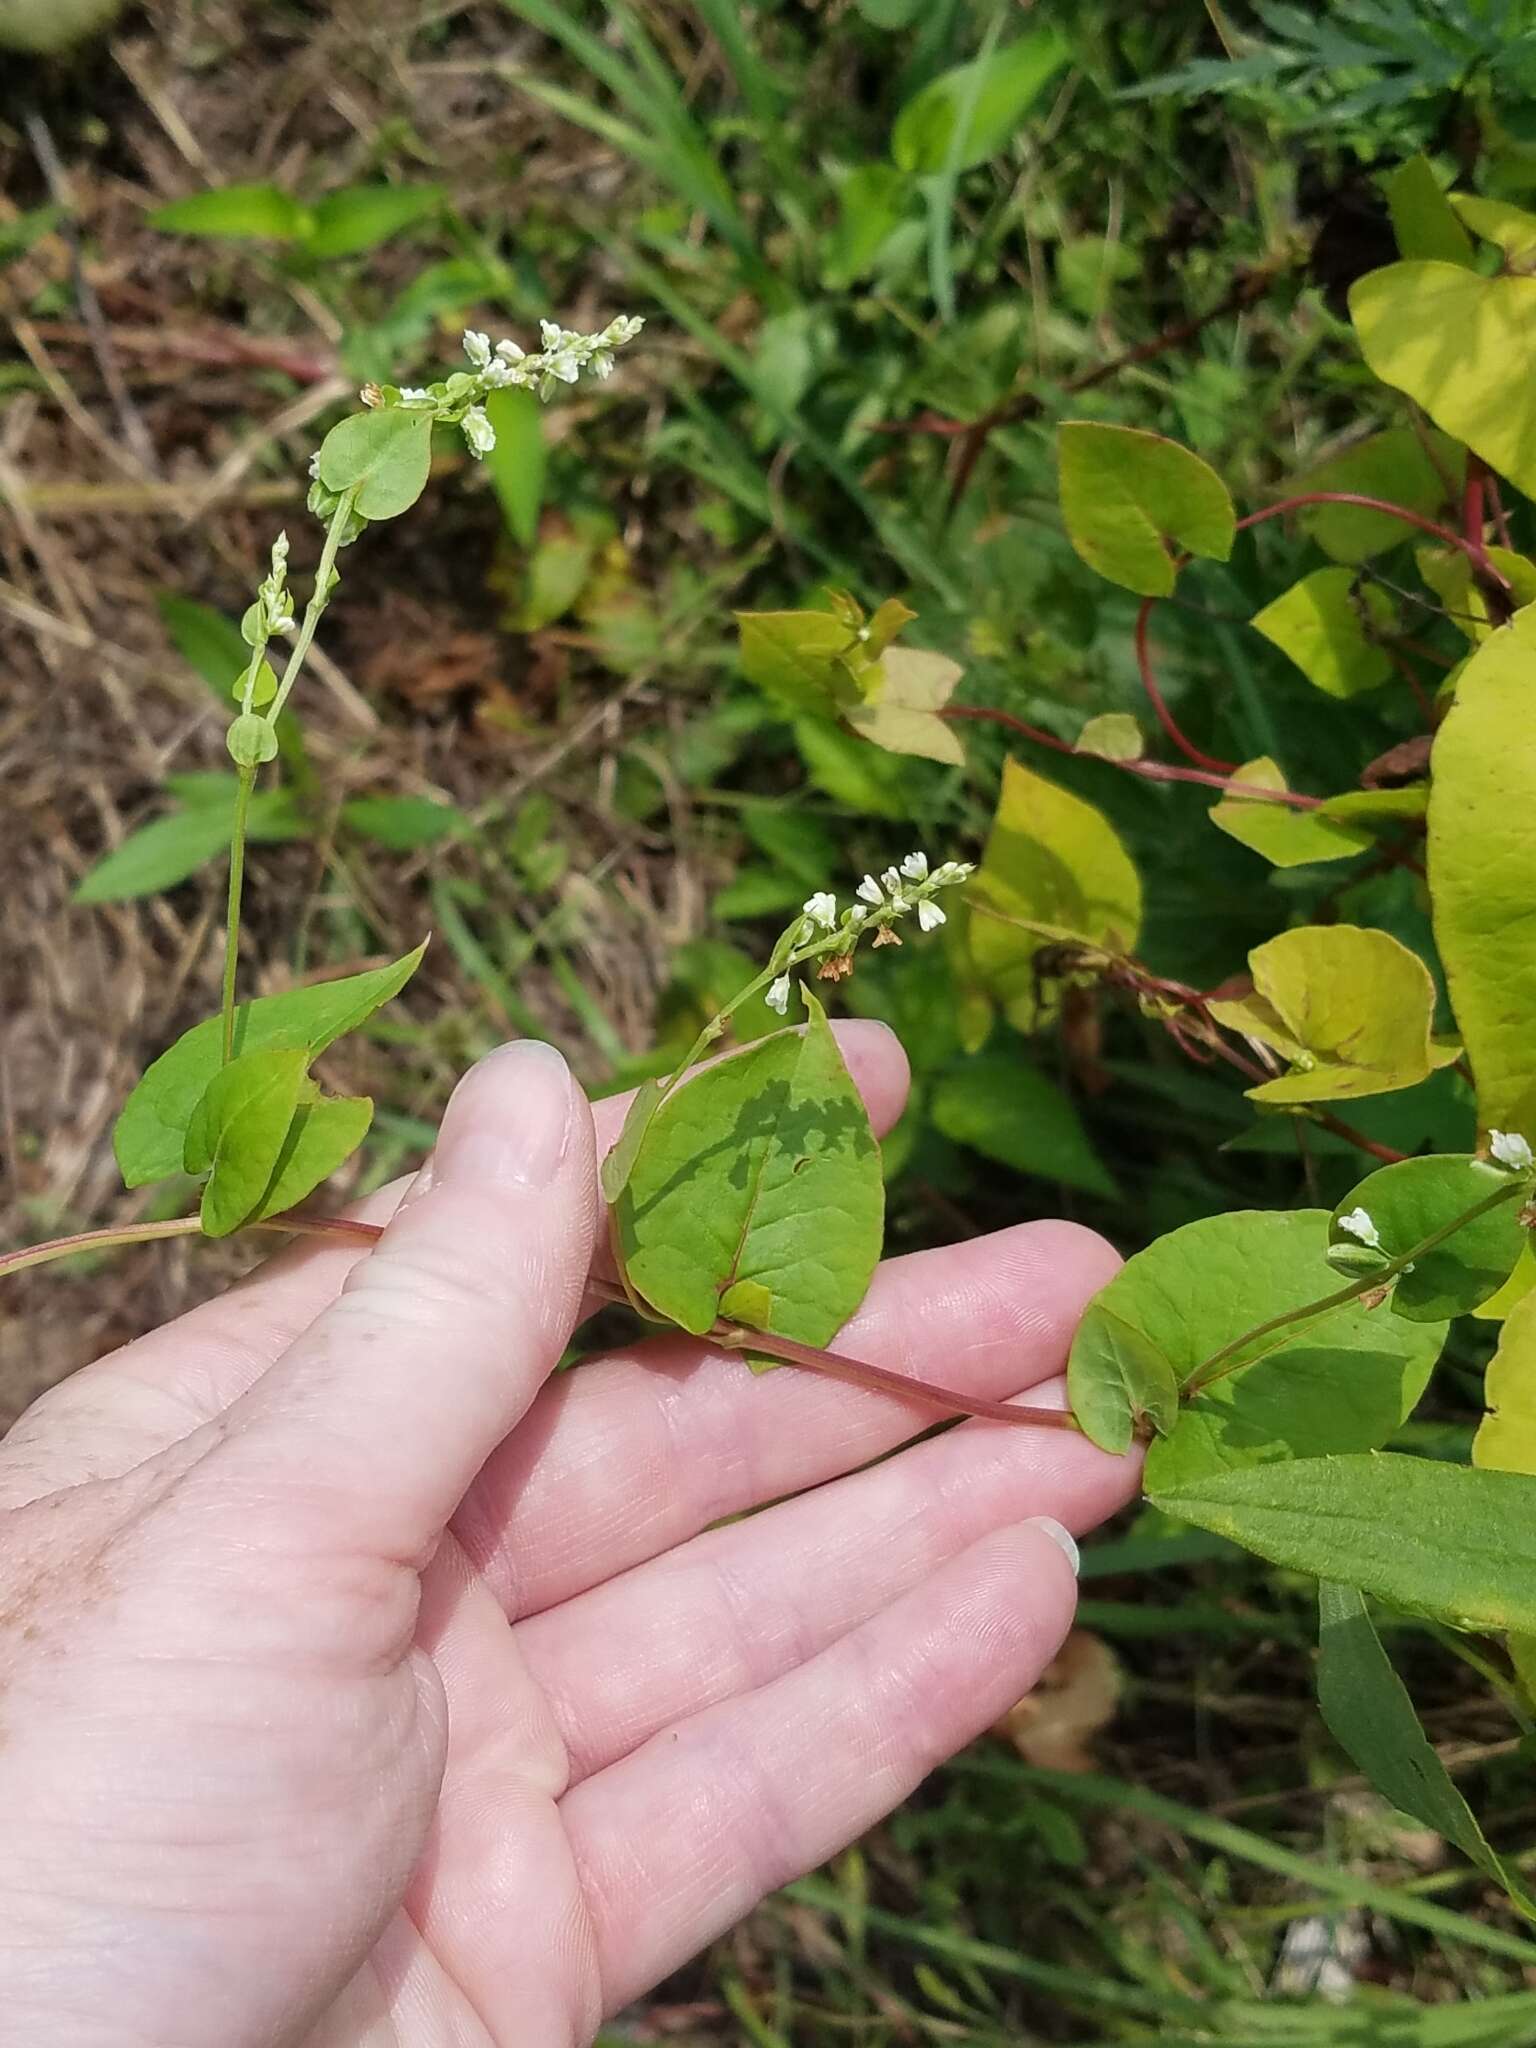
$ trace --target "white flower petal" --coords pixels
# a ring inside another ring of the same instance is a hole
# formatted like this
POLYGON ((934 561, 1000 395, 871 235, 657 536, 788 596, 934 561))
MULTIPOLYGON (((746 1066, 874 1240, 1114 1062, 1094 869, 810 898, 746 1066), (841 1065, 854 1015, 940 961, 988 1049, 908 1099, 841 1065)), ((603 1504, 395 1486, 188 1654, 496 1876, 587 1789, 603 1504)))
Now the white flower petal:
POLYGON ((1338 1228, 1368 1247, 1380 1249, 1381 1243, 1378 1229, 1370 1215, 1363 1207, 1358 1207, 1338 1218, 1338 1228))
POLYGON ((830 931, 837 922, 838 911, 835 897, 829 892, 822 891, 812 895, 802 906, 806 918, 830 931))
POLYGON ((917 907, 919 928, 925 932, 933 930, 947 921, 945 912, 932 900, 922 900, 917 907))
POLYGON ((463 346, 465 354, 476 367, 481 369, 485 368, 491 358, 491 344, 487 335, 479 331, 469 330, 463 334, 463 346))
POLYGON ((866 874, 855 891, 856 895, 869 905, 878 906, 884 902, 883 891, 872 875, 866 874))
POLYGON ((787 973, 779 977, 772 983, 765 996, 766 1005, 781 1016, 786 1015, 790 992, 790 978, 787 973))
POLYGON ((1529 1172, 1534 1164, 1532 1146, 1523 1135, 1492 1130, 1489 1134, 1489 1150, 1494 1161, 1513 1172, 1529 1172))
POLYGON ((900 865, 902 874, 912 881, 920 883, 928 878, 929 869, 926 855, 920 851, 914 851, 903 858, 900 865))

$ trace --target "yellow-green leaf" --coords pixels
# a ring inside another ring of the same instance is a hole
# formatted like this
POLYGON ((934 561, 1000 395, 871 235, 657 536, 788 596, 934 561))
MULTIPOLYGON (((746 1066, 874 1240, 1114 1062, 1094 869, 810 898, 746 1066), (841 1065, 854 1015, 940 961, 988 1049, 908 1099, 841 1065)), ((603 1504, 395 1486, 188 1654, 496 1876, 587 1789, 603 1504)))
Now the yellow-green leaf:
POLYGON ((1350 291, 1350 310, 1365 359, 1378 378, 1413 398, 1437 425, 1460 440, 1528 495, 1536 495, 1536 384, 1519 369, 1536 355, 1536 276, 1485 277, 1452 263, 1406 261, 1366 275, 1350 291))
POLYGON ((1476 1080, 1481 1125, 1536 1136, 1536 716, 1536 613, 1524 614, 1489 638, 1465 665, 1452 707, 1434 741, 1428 825, 1428 862, 1434 927, 1454 1009, 1476 1080))
POLYGON ((1536 1474, 1536 1295, 1529 1294, 1510 1312, 1485 1375, 1484 1398, 1487 1411, 1473 1440, 1472 1462, 1479 1467, 1536 1474))
POLYGON ((1536 258, 1536 215, 1506 201, 1467 194, 1454 194, 1448 202, 1461 222, 1480 239, 1499 247, 1512 265, 1527 266, 1536 258))
POLYGON ((1255 997, 1211 1003, 1215 1019, 1269 1047, 1291 1063, 1292 1071, 1247 1090, 1251 1100, 1299 1105, 1365 1096, 1413 1086, 1457 1055, 1454 1050, 1431 1041, 1435 993, 1430 973, 1419 957, 1386 932, 1347 925, 1299 928, 1282 934, 1248 955, 1255 997))
POLYGON ((1142 892, 1136 868, 1106 816, 1089 803, 1010 758, 1005 766, 998 806, 979 871, 968 888, 970 961, 981 984, 1002 1002, 1011 1023, 1032 1030, 1042 1014, 1035 960, 1043 945, 1068 940, 1120 954, 1134 947, 1140 929, 1142 892))
POLYGON ((367 1097, 324 1098, 312 1083, 306 1083, 265 1191, 246 1222, 281 1214, 304 1200, 349 1158, 365 1138, 373 1118, 373 1101, 367 1097))
POLYGON ((1088 720, 1075 743, 1076 751, 1115 761, 1126 761, 1140 759, 1145 751, 1145 739, 1137 720, 1131 713, 1102 713, 1088 720))
MULTIPOLYGON (((1481 644, 1497 626, 1490 617, 1487 598, 1473 580, 1470 561, 1463 551, 1425 546, 1416 550, 1415 557, 1421 576, 1440 599, 1452 621, 1469 641, 1481 644)), ((1536 562, 1503 547, 1488 547, 1487 558, 1510 584, 1510 607, 1517 610, 1536 601, 1536 562)))
POLYGON ((1504 1322, 1517 1306, 1536 1290, 1536 1254, 1528 1240, 1511 1273, 1497 1292, 1470 1312, 1477 1320, 1504 1322))
POLYGON ((1079 556, 1108 580, 1145 596, 1166 596, 1175 588, 1177 551, 1226 561, 1235 536, 1235 514, 1227 488, 1213 469, 1191 451, 1159 435, 1139 429, 1079 421, 1065 423, 1059 433, 1060 499, 1068 535, 1079 556))
POLYGON ((1392 675, 1391 662, 1376 638, 1393 624, 1393 610, 1389 599, 1373 585, 1359 583, 1352 569, 1334 565, 1312 571, 1262 609, 1251 621, 1253 628, 1286 654, 1316 687, 1332 696, 1346 698, 1377 686, 1392 675))
POLYGON ((854 628, 831 612, 803 610, 735 614, 739 630, 741 666, 748 680, 794 711, 833 716, 863 701, 860 674, 870 666, 854 628))
MULTIPOLYGON (((1263 799, 1230 794, 1223 796, 1208 814, 1213 824, 1281 869, 1351 857, 1372 842, 1370 833, 1362 826, 1329 815, 1325 807, 1301 809, 1263 799)), ((1237 767, 1232 781, 1252 787, 1285 790, 1288 786, 1282 770, 1270 757, 1261 757, 1237 767)))
POLYGON ((953 727, 938 716, 964 674, 959 664, 938 653, 921 649, 889 648, 881 658, 873 697, 846 712, 847 723, 862 736, 890 752, 920 756, 952 765, 964 765, 964 747, 953 727))

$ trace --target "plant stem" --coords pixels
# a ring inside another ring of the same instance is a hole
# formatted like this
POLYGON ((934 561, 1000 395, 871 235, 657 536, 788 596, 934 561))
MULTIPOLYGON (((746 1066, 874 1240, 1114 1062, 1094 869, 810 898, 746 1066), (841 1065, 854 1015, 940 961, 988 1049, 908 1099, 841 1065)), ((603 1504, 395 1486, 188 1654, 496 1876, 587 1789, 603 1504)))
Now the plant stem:
POLYGON ((1150 616, 1159 600, 1155 597, 1145 597, 1139 609, 1134 631, 1134 646, 1139 675, 1146 695, 1165 734, 1197 768, 1225 778, 1235 772, 1236 765, 1206 754, 1188 740, 1175 720, 1158 684, 1152 662, 1149 640, 1150 616))
POLYGON ((1508 1185, 1499 1188, 1377 1270, 1321 1298, 1275 1317, 1235 1338, 1212 1354, 1186 1383, 1184 1393, 1190 1397, 1251 1361, 1237 1356, 1251 1344, 1282 1329, 1310 1321, 1390 1284, 1415 1262, 1482 1215, 1529 1192, 1527 1180, 1512 1178, 1508 1185))
POLYGON ((248 815, 256 774, 255 765, 242 765, 238 772, 237 792, 231 835, 221 1012, 222 1016, 222 1061, 227 1065, 233 1058, 236 990, 240 924, 248 815))
POLYGON ((274 727, 296 682, 314 637, 321 616, 329 600, 331 579, 342 531, 353 514, 355 488, 343 494, 328 528, 322 554, 316 572, 313 592, 267 717, 274 727))
MULTIPOLYGON (((970 1395, 832 1352, 721 1320, 711 1330, 707 1339, 727 1349, 757 1351, 811 1371, 960 1416, 1073 1431, 1080 1427, 1069 1411, 1019 1406, 970 1395)), ((200 1235, 200 1219, 194 1216, 83 1232, 0 1256, 0 1278, 75 1255, 128 1245, 200 1235)), ((265 1218, 248 1227, 282 1234, 337 1238, 370 1246, 383 1235, 383 1226, 345 1218, 285 1216, 265 1218)), ((590 1292, 611 1305, 631 1306, 620 1284, 596 1277, 589 1282, 590 1292)))

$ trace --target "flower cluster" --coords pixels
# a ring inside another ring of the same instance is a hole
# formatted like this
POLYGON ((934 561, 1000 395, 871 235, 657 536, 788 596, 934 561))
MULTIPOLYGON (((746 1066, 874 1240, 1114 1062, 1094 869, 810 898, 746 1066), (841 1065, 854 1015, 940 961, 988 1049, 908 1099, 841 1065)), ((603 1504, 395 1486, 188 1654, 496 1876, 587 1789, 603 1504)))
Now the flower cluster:
POLYGON ((290 636, 295 630, 293 597, 287 585, 288 538, 285 531, 279 534, 272 547, 269 572, 258 587, 256 598, 243 617, 241 626, 242 638, 252 647, 262 647, 272 635, 290 636))
POLYGON ((1493 1161, 1513 1173, 1529 1173, 1536 1164, 1531 1145, 1522 1134, 1489 1130, 1489 1152, 1493 1161))
POLYGON ((970 863, 947 861, 932 869, 925 853, 916 850, 877 878, 866 873, 854 891, 855 900, 843 909, 829 890, 811 895, 775 950, 775 962, 784 968, 771 983, 764 1000, 779 1015, 786 1014, 792 986, 788 967, 810 957, 822 958, 821 978, 841 979, 851 971, 853 954, 861 938, 872 933, 875 946, 901 943, 893 927, 898 919, 915 912, 920 930, 927 933, 946 923, 946 913, 934 898, 939 890, 966 882, 974 870, 970 863))
POLYGON ((508 338, 494 343, 482 331, 466 330, 462 342, 472 370, 452 373, 446 380, 421 388, 369 385, 362 394, 364 404, 427 411, 439 422, 459 425, 472 454, 480 459, 495 447, 495 432, 483 406, 489 392, 507 388, 531 388, 547 401, 561 384, 575 384, 584 370, 602 379, 612 374, 615 350, 637 337, 644 324, 639 316, 618 315, 600 332, 585 334, 567 330, 550 321, 541 321, 541 348, 529 353, 508 338))

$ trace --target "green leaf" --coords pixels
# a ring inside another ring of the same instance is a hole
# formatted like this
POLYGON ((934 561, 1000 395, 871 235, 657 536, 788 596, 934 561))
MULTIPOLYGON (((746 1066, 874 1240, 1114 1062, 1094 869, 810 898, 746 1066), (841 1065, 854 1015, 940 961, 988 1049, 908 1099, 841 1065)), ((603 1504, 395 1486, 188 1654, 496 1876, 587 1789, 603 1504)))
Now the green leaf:
POLYGON ((1472 1462, 1482 1468, 1536 1474, 1536 1293, 1528 1293, 1511 1308, 1485 1376, 1484 1397, 1487 1410, 1473 1439, 1472 1462))
POLYGON ((372 1122, 373 1104, 369 1097, 326 1098, 310 1085, 311 1099, 305 1100, 303 1091, 269 1181, 248 1222, 283 1213, 297 1205, 327 1179, 360 1146, 372 1122))
POLYGON ((824 719, 804 718, 794 720, 794 738, 812 782, 836 802, 860 814, 902 822, 910 821, 913 810, 911 787, 903 759, 869 745, 824 719))
POLYGON ((1138 721, 1134 716, 1124 713, 1103 713, 1090 718, 1084 726, 1075 743, 1075 751, 1114 761, 1126 761, 1140 759, 1145 754, 1145 740, 1138 721))
MULTIPOLYGON (((193 1027, 151 1065, 130 1095, 114 1130, 114 1149, 127 1186, 139 1186, 182 1170, 186 1130, 198 1103, 222 1066, 222 1020, 214 1016, 193 1027)), ((262 1050, 304 1050, 311 1061, 335 1040, 357 1027, 405 986, 425 953, 426 941, 413 952, 382 968, 244 1003, 235 1010, 236 1055, 262 1050)))
MULTIPOLYGON (((1351 857, 1372 842, 1370 832, 1363 827, 1331 815, 1325 807, 1305 810, 1229 793, 1221 798, 1208 814, 1213 824, 1281 869, 1351 857)), ((1288 786, 1282 770, 1270 757, 1261 757, 1237 767, 1232 781, 1252 787, 1285 790, 1288 786)))
POLYGON ((537 538, 548 457, 542 407, 534 391, 509 386, 489 393, 484 407, 495 433, 495 446, 481 459, 494 487, 509 532, 523 548, 532 548, 537 538))
POLYGON ((1530 360, 1536 343, 1536 276, 1483 277, 1458 265, 1440 262, 1403 262, 1360 278, 1349 293, 1351 314, 1366 362, 1379 379, 1411 396, 1440 428, 1464 443, 1528 495, 1536 494, 1536 391, 1530 380, 1511 373, 1511 366, 1530 360))
POLYGON ((705 1070, 669 1094, 650 1122, 614 1213, 628 1281, 652 1307, 694 1334, 706 1334, 721 1312, 722 1298, 744 1281, 757 1284, 771 1297, 771 1313, 763 1313, 760 1295, 751 1296, 761 1326, 807 1343, 825 1345, 860 1304, 880 1255, 884 1197, 879 1155, 864 1108, 819 1005, 807 995, 811 1021, 804 1032, 780 1033, 705 1070))
POLYGON ((909 214, 915 189, 908 176, 885 164, 873 163, 854 167, 842 174, 837 183, 838 220, 821 242, 822 277, 827 290, 841 293, 877 266, 892 237, 909 214))
POLYGON ((1145 596, 1167 596, 1176 587, 1176 551, 1224 561, 1229 557, 1235 536, 1235 515, 1227 487, 1204 460, 1171 440, 1144 430, 1071 420, 1062 426, 1058 441, 1062 513, 1072 545, 1082 559, 1110 581, 1145 596))
POLYGON ((1234 1540, 1272 1562, 1325 1580, 1346 1582, 1400 1607, 1459 1628, 1536 1632, 1536 1476, 1466 1467, 1389 1453, 1303 1459, 1211 1474, 1167 1490, 1149 1487, 1155 1504, 1167 1513, 1234 1540))
POLYGON ((1421 153, 1407 160, 1385 180, 1384 187, 1399 253, 1405 260, 1432 260, 1474 268, 1475 260, 1471 240, 1426 158, 1421 153))
POLYGON ((980 867, 967 892, 966 940, 971 963, 983 984, 1005 1004, 1009 1019, 1019 1030, 1032 1030, 1048 1006, 1036 972, 1036 955, 1054 941, 1073 941, 1119 954, 1134 948, 1141 922, 1141 883, 1132 861, 1105 815, 1089 803, 1012 759, 1006 761, 997 810, 980 867), (1012 918, 1039 929, 1026 930, 1012 918))
POLYGON ((1325 1724, 1348 1756, 1390 1804, 1444 1836, 1530 1911, 1523 1886, 1495 1853, 1426 1736, 1406 1690, 1386 1654, 1360 1591, 1325 1580, 1319 1586, 1320 1634, 1318 1701, 1325 1724))
POLYGON ((1068 62, 1071 47, 1055 29, 1039 29, 933 79, 899 110, 892 132, 892 159, 901 170, 924 177, 967 170, 987 161, 1009 142, 1044 86, 1068 62))
POLYGON ((1530 714, 1536 673, 1536 613, 1530 613, 1493 635, 1465 664, 1451 709, 1435 736, 1428 820, 1428 862, 1434 930, 1455 1014, 1476 1079, 1479 1117, 1482 1126, 1536 1136, 1536 887, 1536 725, 1530 714))
MULTIPOLYGON (((1490 1195, 1512 1187, 1511 1175, 1470 1155, 1443 1154, 1409 1159, 1380 1168, 1352 1189, 1335 1210, 1330 1225, 1330 1243, 1358 1253, 1362 1240, 1341 1227, 1340 1218, 1363 1208, 1375 1226, 1387 1259, 1397 1259, 1490 1195)), ((1513 1198, 1455 1232, 1447 1241, 1421 1256, 1395 1282, 1392 1299, 1393 1312, 1417 1321, 1437 1321, 1469 1312, 1493 1296, 1510 1276, 1526 1240, 1518 1218, 1518 1202, 1513 1198)))
MULTIPOLYGON (((1372 434, 1299 478, 1286 494, 1320 491, 1351 492, 1392 502, 1427 517, 1437 515, 1461 492, 1466 452, 1447 436, 1403 426, 1372 434)), ((1299 516, 1304 529, 1326 554, 1343 563, 1360 563, 1407 540, 1413 529, 1392 515, 1352 505, 1325 504, 1306 507, 1299 516)))
POLYGON ((302 205, 270 183, 234 184, 195 194, 149 213, 146 225, 162 231, 227 238, 291 242, 304 236, 310 216, 302 205))
POLYGON ((304 241, 309 256, 329 260, 370 250, 440 207, 444 189, 436 184, 355 186, 326 196, 315 205, 304 241))
POLYGON ((964 765, 965 753, 957 732, 937 714, 948 702, 964 673, 959 664, 940 654, 926 650, 891 647, 880 658, 874 697, 846 711, 847 723, 862 736, 888 752, 919 756, 950 765, 964 765))
POLYGON ((660 1078, 648 1077, 635 1091, 618 1138, 601 1163, 600 1181, 603 1197, 610 1206, 617 1203, 630 1177, 640 1146, 646 1135, 661 1098, 662 1082, 660 1078))
POLYGON ((365 519, 382 520, 398 516, 416 502, 427 482, 430 467, 431 415, 393 407, 349 416, 328 432, 319 450, 319 478, 328 490, 339 493, 355 489, 355 508, 365 519))
POLYGON ((1179 1385, 1173 1364, 1144 1332, 1097 1299, 1086 1311, 1073 1342, 1068 1369, 1068 1389, 1072 1412, 1092 1442, 1113 1455, 1128 1451, 1143 1423, 1162 1434, 1175 1428, 1179 1414, 1179 1385))
POLYGON ((206 681, 222 707, 227 707, 235 685, 249 662, 251 652, 235 624, 211 607, 165 591, 156 597, 157 609, 175 646, 189 666, 206 681))
POLYGON ((741 668, 749 681, 792 710, 832 716, 863 701, 858 672, 871 667, 856 634, 846 620, 824 611, 797 611, 735 614, 739 630, 741 668))
POLYGON ((945 1136, 1015 1170, 1093 1195, 1114 1196, 1117 1187, 1084 1130, 1074 1106, 1049 1077, 1014 1051, 1001 1050, 985 1052, 949 1070, 939 1079, 932 1094, 930 1112, 935 1125, 945 1136))
MULTIPOLYGON (((1487 596, 1473 580, 1471 563, 1463 551, 1425 546, 1414 551, 1420 573, 1445 606, 1448 616, 1466 638, 1477 645, 1489 637, 1498 624, 1490 616, 1487 596)), ((1486 550, 1487 558, 1508 582, 1511 608, 1518 610, 1536 601, 1536 562, 1505 548, 1493 546, 1486 550)))
POLYGON ((422 796, 401 795, 353 798, 343 805, 341 815, 346 827, 394 851, 413 851, 468 830, 470 822, 455 806, 422 796))
MULTIPOLYGON (((197 805, 167 815, 138 830, 87 872, 72 894, 78 904, 126 901, 154 894, 179 884, 205 863, 228 853, 235 801, 235 777, 219 777, 227 791, 217 800, 209 791, 197 805)), ((303 836, 304 820, 289 791, 263 791, 250 801, 247 824, 248 838, 260 842, 283 842, 303 836)))
POLYGON ((1457 1056, 1457 1050, 1431 1041, 1435 993, 1429 970, 1413 951, 1384 931, 1347 925, 1291 929, 1251 953, 1248 965, 1256 988, 1253 998, 1212 1001, 1209 1012, 1217 1021, 1274 1050, 1291 1063, 1293 1071, 1247 1090, 1252 1100, 1285 1104, 1322 1102, 1367 1096, 1412 1086, 1457 1056))
MULTIPOLYGON (((1233 1354, 1233 1368, 1190 1397, 1172 1434, 1149 1452, 1148 1485, 1169 1486, 1198 1474, 1261 1461, 1373 1449, 1388 1439, 1417 1405, 1443 1340, 1444 1328, 1411 1323, 1365 1309, 1356 1300, 1320 1318, 1276 1331, 1233 1354)), ((1244 1211, 1198 1219, 1136 1252, 1095 1301, 1136 1329, 1169 1361, 1181 1387, 1197 1377, 1207 1362, 1250 1331, 1335 1292, 1339 1282, 1326 1261, 1327 1212, 1302 1210, 1284 1213, 1244 1211)))
POLYGON ((205 1235, 226 1236, 250 1218, 275 1172, 296 1108, 310 1058, 306 1048, 247 1051, 218 1070, 198 1101, 186 1126, 182 1164, 187 1174, 210 1174, 203 1192, 200 1215, 205 1235))
POLYGON ((858 11, 876 27, 894 31, 910 26, 924 10, 927 0, 856 0, 858 11))
POLYGON ((1347 698, 1380 685, 1393 674, 1392 665, 1377 637, 1394 623, 1391 601, 1376 586, 1359 582, 1350 567, 1334 566, 1312 571, 1257 613, 1250 624, 1290 658, 1314 686, 1334 697, 1347 698))

